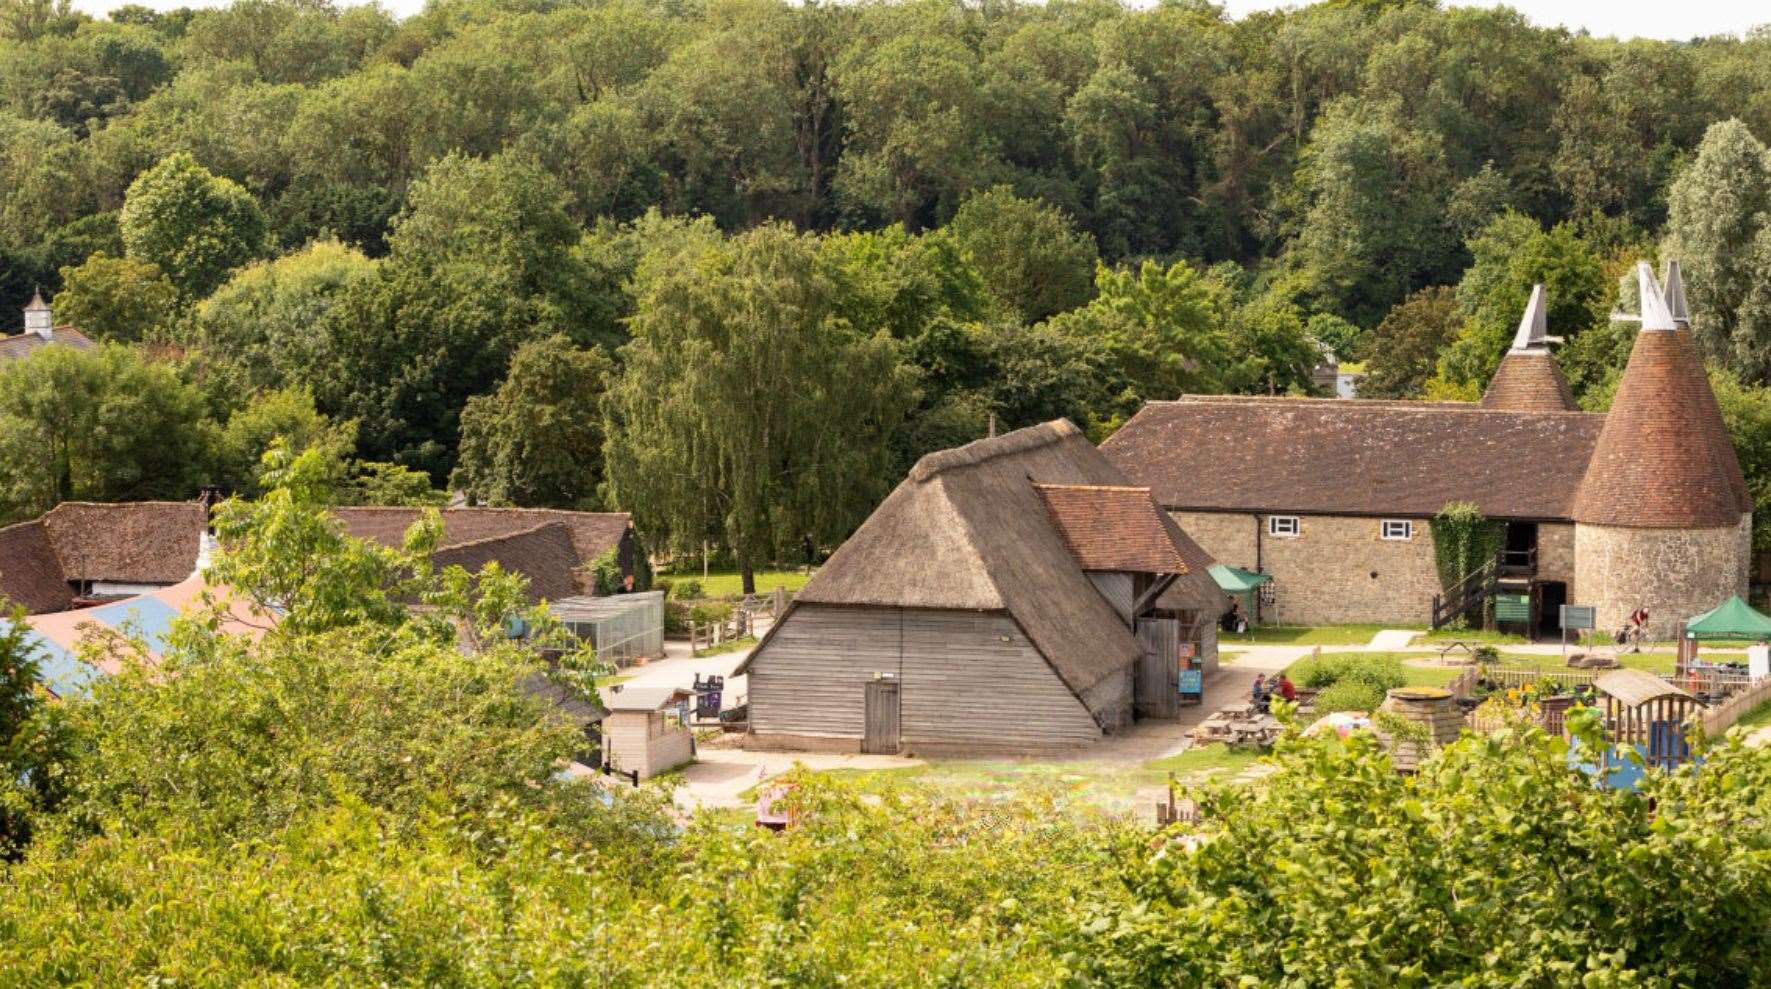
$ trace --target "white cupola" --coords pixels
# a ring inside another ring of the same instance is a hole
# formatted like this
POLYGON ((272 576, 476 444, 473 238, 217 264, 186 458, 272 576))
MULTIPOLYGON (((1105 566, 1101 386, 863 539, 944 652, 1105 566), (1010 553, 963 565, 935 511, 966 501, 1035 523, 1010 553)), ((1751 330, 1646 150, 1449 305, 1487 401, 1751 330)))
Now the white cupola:
POLYGON ((31 301, 24 309, 24 328, 26 333, 34 333, 46 341, 53 338, 53 322, 51 308, 42 300, 40 290, 35 292, 31 301))

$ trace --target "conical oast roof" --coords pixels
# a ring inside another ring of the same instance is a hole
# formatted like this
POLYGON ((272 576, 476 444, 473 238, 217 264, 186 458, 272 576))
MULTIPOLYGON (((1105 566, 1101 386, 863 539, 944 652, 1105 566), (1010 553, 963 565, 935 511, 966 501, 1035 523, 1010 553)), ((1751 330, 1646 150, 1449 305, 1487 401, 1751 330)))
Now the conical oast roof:
MULTIPOLYGON (((1682 276, 1681 263, 1677 260, 1668 260, 1663 285, 1663 296, 1668 312, 1681 335, 1686 337, 1702 368, 1702 352, 1696 343, 1682 276)), ((1732 440, 1728 433, 1713 389, 1709 387, 1706 372, 1704 385, 1699 394, 1710 411, 1721 443, 1731 455, 1734 451, 1732 440)), ((1743 473, 1737 469, 1732 472, 1729 479, 1738 498, 1751 510, 1755 502, 1745 483, 1743 473)))
POLYGON ((1574 516, 1579 523, 1650 528, 1715 528, 1735 526, 1751 508, 1739 464, 1690 333, 1680 332, 1647 263, 1637 267, 1642 299, 1642 326, 1575 501, 1574 516))
POLYGON ((1521 411, 1569 411, 1577 409, 1570 387, 1548 348, 1547 306, 1544 286, 1540 283, 1534 287, 1511 348, 1503 358, 1480 402, 1485 408, 1521 411))

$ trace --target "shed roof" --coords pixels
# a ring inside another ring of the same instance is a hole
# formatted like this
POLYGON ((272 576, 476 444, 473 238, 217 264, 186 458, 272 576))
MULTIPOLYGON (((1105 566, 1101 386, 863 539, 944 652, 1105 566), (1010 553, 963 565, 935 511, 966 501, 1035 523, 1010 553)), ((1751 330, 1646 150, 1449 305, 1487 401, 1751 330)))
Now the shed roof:
POLYGON ((1035 484, 1035 488, 1063 538, 1084 570, 1180 574, 1190 570, 1163 524, 1163 514, 1145 487, 1067 484, 1035 484))
MULTIPOLYGON (((1071 422, 1059 420, 927 455, 796 596, 795 604, 830 604, 1009 612, 1065 683, 1079 694, 1133 661, 1141 651, 1121 617, 1090 582, 1047 507, 1037 485, 1128 487, 1126 479, 1071 422)), ((1162 525, 1179 540, 1174 548, 1183 563, 1194 558, 1205 562, 1176 582, 1199 580, 1216 600, 1223 601, 1204 569, 1210 559, 1164 515, 1162 525)))
POLYGON ((678 687, 625 687, 604 692, 604 705, 612 712, 657 711, 674 705, 694 696, 693 691, 678 687))
POLYGON ((1635 707, 1663 697, 1680 697, 1693 700, 1692 695, 1654 674, 1638 669, 1622 668, 1606 671, 1597 675, 1593 681, 1595 689, 1618 700, 1630 707, 1635 707))
POLYGON ((1148 485, 1163 508, 1182 510, 1431 517, 1452 501, 1473 501, 1487 517, 1544 520, 1571 519, 1572 506, 1605 417, 1597 413, 1490 410, 1471 403, 1188 395, 1180 400, 1148 403, 1100 448, 1134 483, 1148 485))

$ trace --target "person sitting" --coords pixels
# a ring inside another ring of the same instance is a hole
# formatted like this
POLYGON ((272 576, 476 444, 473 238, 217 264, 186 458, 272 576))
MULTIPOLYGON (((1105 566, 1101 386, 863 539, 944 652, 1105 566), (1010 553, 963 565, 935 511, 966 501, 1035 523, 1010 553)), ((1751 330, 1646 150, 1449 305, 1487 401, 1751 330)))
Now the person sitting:
POLYGON ((1281 671, 1279 675, 1277 691, 1287 702, 1295 702, 1297 698, 1297 688, 1285 673, 1281 671))
POLYGON ((1257 674, 1251 690, 1251 703, 1256 711, 1266 711, 1269 703, 1269 686, 1264 674, 1257 674))

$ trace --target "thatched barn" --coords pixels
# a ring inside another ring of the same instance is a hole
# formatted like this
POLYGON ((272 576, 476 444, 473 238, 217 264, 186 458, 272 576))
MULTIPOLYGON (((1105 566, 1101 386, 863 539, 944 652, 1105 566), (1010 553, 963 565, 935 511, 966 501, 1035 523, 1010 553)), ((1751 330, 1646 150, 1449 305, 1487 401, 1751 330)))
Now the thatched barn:
POLYGON ((1088 743, 1130 722, 1137 713, 1173 714, 1179 665, 1216 663, 1216 620, 1228 604, 1207 571, 1212 561, 1157 507, 1147 488, 1133 487, 1072 423, 1056 421, 925 456, 856 533, 830 558, 737 672, 748 674, 751 743, 757 746, 844 751, 1020 751, 1088 743))

